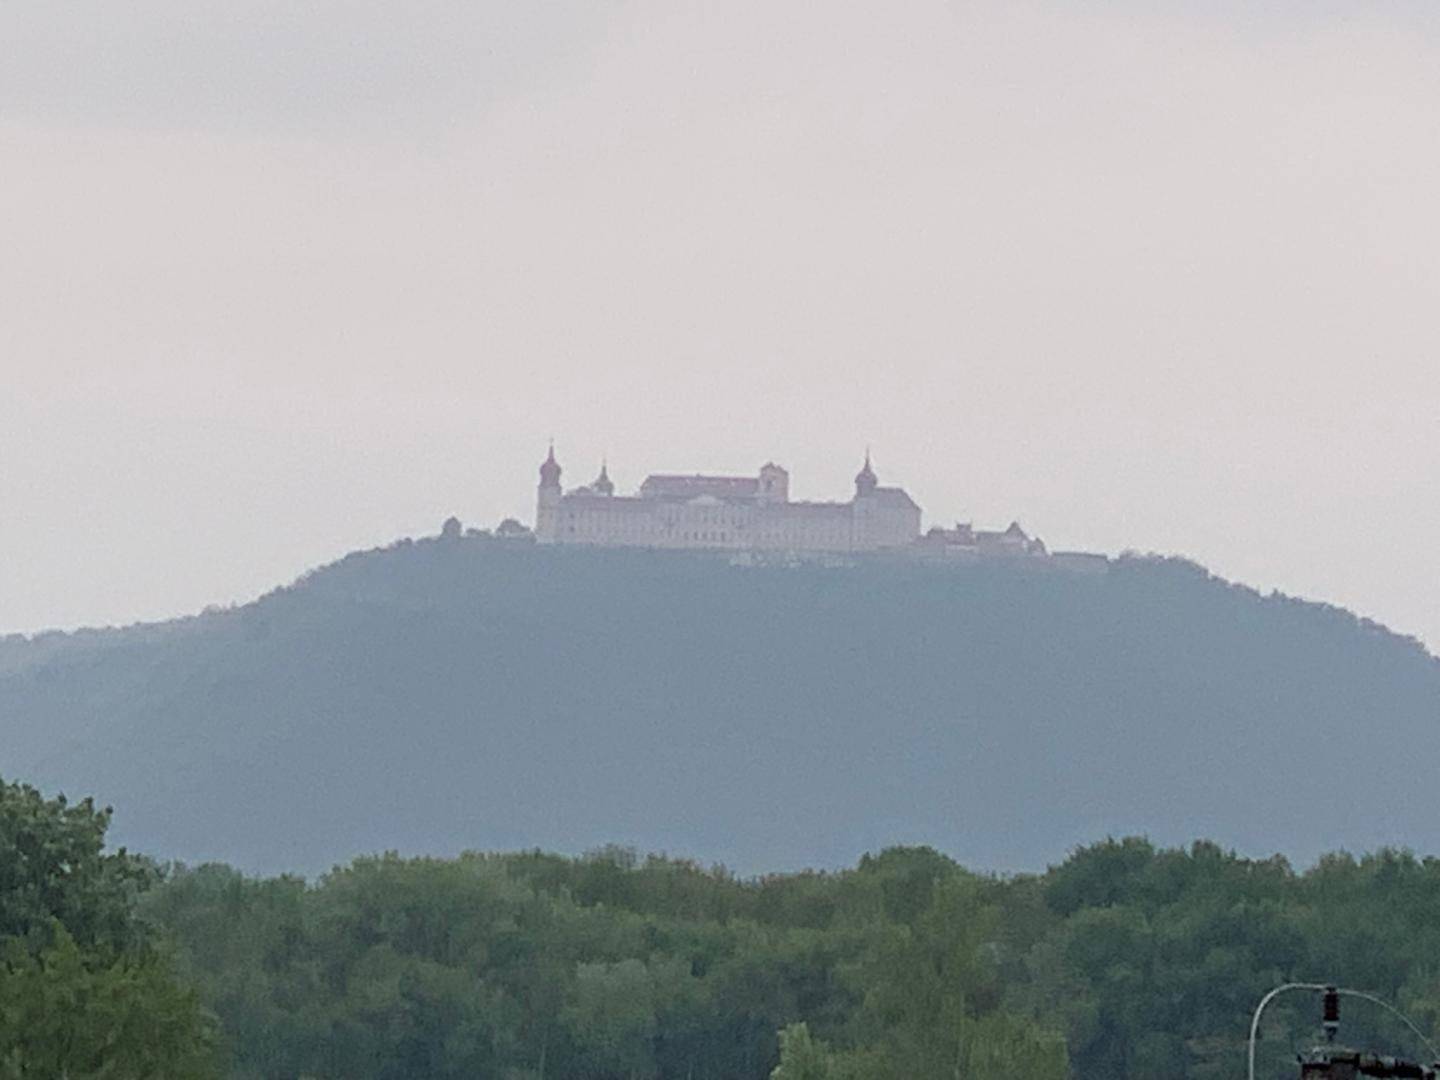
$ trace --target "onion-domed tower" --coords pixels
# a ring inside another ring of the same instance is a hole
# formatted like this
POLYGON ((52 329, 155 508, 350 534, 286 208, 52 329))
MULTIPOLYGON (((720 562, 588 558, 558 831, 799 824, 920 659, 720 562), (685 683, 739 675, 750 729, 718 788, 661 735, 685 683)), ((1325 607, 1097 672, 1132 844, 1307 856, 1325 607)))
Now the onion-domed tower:
POLYGON ((602 496, 614 496, 614 485, 608 475, 608 463, 602 460, 602 467, 599 476, 591 486, 592 491, 602 496))
POLYGON ((555 541, 558 528, 558 512, 562 496, 561 480, 562 470, 556 459, 552 441, 547 457, 540 467, 540 481, 538 489, 536 528, 536 538, 538 542, 546 543, 555 541))
POLYGON ((872 467, 870 453, 867 447, 863 467, 855 478, 856 497, 860 498, 873 495, 878 485, 878 478, 872 467))
POLYGON ((872 466, 868 447, 863 466, 855 478, 855 494, 851 504, 851 550, 868 550, 873 547, 878 509, 876 505, 875 493, 878 486, 878 478, 872 466))

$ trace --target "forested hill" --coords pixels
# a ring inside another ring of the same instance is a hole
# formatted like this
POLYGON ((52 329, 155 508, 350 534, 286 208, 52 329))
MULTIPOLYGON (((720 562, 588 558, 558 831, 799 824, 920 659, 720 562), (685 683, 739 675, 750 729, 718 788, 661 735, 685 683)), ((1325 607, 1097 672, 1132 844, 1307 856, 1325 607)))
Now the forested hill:
POLYGON ((556 549, 470 537, 409 543, 350 556, 248 606, 157 626, 0 643, 1 772, 124 807, 114 838, 165 858, 226 860, 251 869, 316 871, 365 851, 435 852, 536 847, 577 853, 609 841, 725 861, 742 872, 849 863, 893 843, 930 844, 978 868, 1037 868, 1100 836, 1143 831, 1165 843, 1204 836, 1251 853, 1283 852, 1304 862, 1323 850, 1399 844, 1440 852, 1432 786, 1440 758, 1440 664, 1416 644, 1339 610, 1236 588, 1178 560, 1122 559, 1100 576, 1001 564, 941 566, 877 559, 846 566, 741 567, 715 556, 556 549))

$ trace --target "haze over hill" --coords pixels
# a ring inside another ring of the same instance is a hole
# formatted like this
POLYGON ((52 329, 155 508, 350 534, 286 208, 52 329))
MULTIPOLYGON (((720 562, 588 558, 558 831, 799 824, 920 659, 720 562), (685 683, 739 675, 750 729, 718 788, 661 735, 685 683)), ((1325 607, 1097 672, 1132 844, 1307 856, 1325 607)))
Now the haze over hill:
POLYGON ((1440 852, 1440 830, 1428 786, 1440 754, 1440 664, 1417 644, 1337 609, 1233 587, 1184 562, 1128 558, 1098 576, 995 563, 958 567, 876 558, 838 566, 736 566, 712 556, 607 550, 559 550, 465 536, 353 554, 249 605, 167 624, 0 642, 0 714, 6 722, 4 773, 116 804, 118 839, 165 858, 228 860, 249 868, 316 871, 361 852, 392 848, 417 853, 534 846, 576 852, 610 841, 722 860, 743 872, 840 863, 895 842, 928 843, 981 868, 1035 868, 1107 833, 1144 831, 1165 842, 1205 836, 1255 854, 1279 851, 1302 861, 1326 849, 1402 844, 1440 852))
POLYGON ((453 510, 487 522, 528 510, 547 434, 588 480, 605 454, 622 489, 652 470, 748 470, 773 457, 792 469, 800 498, 843 493, 866 443, 934 523, 1020 521, 1065 548, 1185 552, 1231 579, 1335 601, 1440 646, 1440 510, 1433 470, 1440 403, 1440 9, 1434 2, 953 0, 695 4, 432 0, 412 5, 142 0, 124 4, 0 3, 0 134, 7 198, 0 201, 0 371, 0 633, 164 618, 253 596, 338 553, 422 532, 453 510))

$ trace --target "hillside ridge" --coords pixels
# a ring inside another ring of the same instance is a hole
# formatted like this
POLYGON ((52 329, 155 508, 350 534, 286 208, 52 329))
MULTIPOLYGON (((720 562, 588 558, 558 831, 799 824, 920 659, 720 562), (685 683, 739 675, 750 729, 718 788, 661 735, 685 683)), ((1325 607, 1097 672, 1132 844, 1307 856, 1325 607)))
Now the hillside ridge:
POLYGON ((1317 809, 1309 784, 1405 773, 1440 762, 1440 663, 1417 642, 1339 608, 1232 585, 1183 560, 1125 555, 1104 574, 1069 573, 1004 562, 951 566, 875 556, 834 564, 742 565, 705 553, 560 548, 468 536, 414 540, 346 556, 244 605, 159 624, 0 641, 0 710, 10 732, 4 772, 122 806, 121 839, 163 857, 228 860, 253 869, 315 872, 358 853, 542 847, 575 853, 610 841, 680 854, 705 852, 745 871, 842 864, 892 843, 928 843, 977 867, 1033 870, 1102 835, 1143 832, 1170 843, 1205 835, 1254 855, 1280 851, 1300 860, 1337 847, 1406 846, 1440 852, 1440 831, 1412 785, 1366 786, 1363 811, 1332 798, 1317 809))

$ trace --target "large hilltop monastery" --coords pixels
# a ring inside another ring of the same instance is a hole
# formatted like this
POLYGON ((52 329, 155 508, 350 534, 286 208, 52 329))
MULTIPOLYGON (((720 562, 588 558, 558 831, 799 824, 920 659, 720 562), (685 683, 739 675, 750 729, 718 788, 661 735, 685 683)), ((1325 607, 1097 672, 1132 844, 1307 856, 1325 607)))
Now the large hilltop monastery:
POLYGON ((565 492, 553 447, 540 468, 535 538, 538 543, 788 553, 840 554, 905 550, 916 553, 1046 555, 1045 546, 1013 524, 1003 532, 982 532, 965 525, 921 533, 921 509, 905 489, 881 485, 867 453, 848 502, 791 501, 788 471, 768 462, 753 476, 651 474, 634 495, 617 495, 605 465, 594 482, 565 492))

